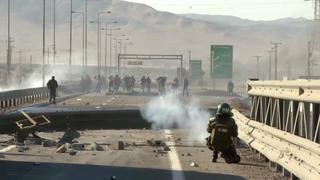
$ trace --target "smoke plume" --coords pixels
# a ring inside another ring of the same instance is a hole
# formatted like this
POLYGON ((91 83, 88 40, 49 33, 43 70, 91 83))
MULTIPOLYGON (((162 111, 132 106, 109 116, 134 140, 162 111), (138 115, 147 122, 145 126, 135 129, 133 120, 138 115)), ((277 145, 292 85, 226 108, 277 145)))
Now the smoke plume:
POLYGON ((148 122, 152 123, 152 129, 173 128, 177 128, 188 129, 189 134, 189 138, 196 141, 203 142, 207 134, 206 129, 209 117, 210 117, 210 113, 205 110, 200 108, 199 101, 193 98, 189 103, 182 103, 176 94, 170 93, 163 96, 156 97, 150 101, 142 111, 142 115, 148 122))

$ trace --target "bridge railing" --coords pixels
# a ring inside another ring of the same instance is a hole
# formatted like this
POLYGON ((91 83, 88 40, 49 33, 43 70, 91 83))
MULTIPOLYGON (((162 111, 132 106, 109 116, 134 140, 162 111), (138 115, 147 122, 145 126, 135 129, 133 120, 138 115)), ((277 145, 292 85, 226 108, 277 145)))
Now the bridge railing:
MULTIPOLYGON (((37 88, 33 88, 23 89, 8 91, 0 92, 0 109, 6 109, 19 106, 25 104, 29 104, 45 100, 49 98, 49 91, 47 87, 41 87, 37 88)), ((73 92, 79 92, 80 90, 79 85, 77 84, 70 84, 66 85, 63 85, 58 87, 57 93, 57 97, 60 94, 69 94, 73 92)))
POLYGON ((239 138, 243 140, 244 142, 267 158, 270 162, 274 163, 278 171, 282 171, 284 175, 289 176, 293 179, 304 179, 308 180, 315 179, 313 180, 320 179, 320 144, 313 142, 301 137, 288 133, 266 125, 262 123, 252 120, 246 117, 236 110, 233 110, 234 118, 235 119, 239 129, 239 138))
POLYGON ((247 93, 251 98, 252 107, 251 108, 250 118, 267 125, 312 141, 320 144, 320 80, 293 80, 291 81, 249 81, 247 84, 247 93))

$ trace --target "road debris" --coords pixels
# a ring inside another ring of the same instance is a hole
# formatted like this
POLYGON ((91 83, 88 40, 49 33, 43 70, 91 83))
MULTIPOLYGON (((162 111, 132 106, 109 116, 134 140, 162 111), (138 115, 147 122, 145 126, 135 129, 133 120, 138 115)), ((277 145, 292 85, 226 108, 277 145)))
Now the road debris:
POLYGON ((18 148, 18 152, 23 152, 29 150, 31 148, 24 146, 22 146, 18 148))
POLYGON ((72 149, 75 150, 85 150, 85 145, 81 143, 73 143, 71 146, 72 149))
POLYGON ((104 151, 105 150, 102 146, 95 142, 94 142, 90 144, 89 149, 89 150, 94 151, 104 151))
POLYGON ((165 147, 164 145, 163 151, 171 151, 171 149, 166 145, 165 147))
POLYGON ((33 144, 37 145, 41 145, 42 143, 42 139, 38 137, 28 137, 24 140, 24 144, 27 145, 33 145, 33 144))
POLYGON ((118 141, 118 150, 124 150, 125 143, 122 141, 118 141))
POLYGON ((74 130, 70 128, 68 128, 65 132, 61 139, 59 140, 58 144, 71 143, 72 143, 73 140, 80 137, 80 133, 75 130, 74 130))
POLYGON ((199 167, 199 165, 197 163, 193 162, 191 162, 190 166, 193 167, 199 167))
POLYGON ((66 144, 64 144, 60 146, 56 151, 56 153, 66 153, 67 149, 66 144))
POLYGON ((151 146, 155 146, 160 147, 161 146, 165 146, 165 142, 164 144, 161 140, 156 140, 150 139, 152 140, 147 140, 147 144, 151 146))
POLYGON ((73 150, 72 149, 69 153, 69 155, 73 156, 77 154, 77 151, 73 150))
POLYGON ((57 142, 53 140, 44 139, 43 141, 42 139, 42 146, 45 147, 50 147, 57 146, 57 142))

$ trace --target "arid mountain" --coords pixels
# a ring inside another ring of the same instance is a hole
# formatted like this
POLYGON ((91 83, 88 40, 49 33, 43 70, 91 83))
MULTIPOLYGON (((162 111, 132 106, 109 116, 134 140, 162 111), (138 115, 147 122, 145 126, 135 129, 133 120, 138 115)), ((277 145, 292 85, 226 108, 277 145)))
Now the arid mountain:
MULTIPOLYGON (((307 42, 310 38, 312 23, 308 20, 302 18, 296 19, 289 18, 272 21, 253 21, 230 16, 219 16, 188 14, 181 15, 158 11, 146 5, 116 0, 88 1, 88 21, 97 20, 97 12, 106 11, 112 11, 112 14, 101 15, 101 22, 118 21, 117 27, 122 29, 119 33, 127 35, 134 45, 128 47, 128 53, 183 54, 187 66, 188 50, 192 50, 192 58, 204 60, 204 71, 209 71, 209 46, 215 44, 223 44, 234 45, 235 74, 237 79, 246 79, 255 75, 256 62, 252 56, 257 55, 264 55, 261 63, 262 70, 266 78, 268 56, 264 51, 271 48, 271 40, 284 43, 279 47, 279 59, 281 75, 287 75, 288 64, 291 64, 292 76, 304 75, 307 50, 307 42)), ((33 54, 37 58, 34 62, 40 62, 40 57, 42 45, 42 1, 36 0, 14 0, 12 4, 12 36, 15 40, 14 45, 16 50, 22 49, 28 54, 33 54)), ((57 33, 58 63, 66 63, 69 44, 69 25, 70 1, 57 0, 57 33)), ((76 54, 75 62, 80 64, 82 35, 82 17, 73 14, 73 30, 74 36, 73 47, 76 54)), ((0 51, 1 62, 4 62, 5 55, 6 23, 7 6, 6 1, 0 1, 0 38, 1 42, 0 51)), ((92 65, 96 62, 97 25, 88 23, 89 58, 92 65)), ((53 1, 47 1, 47 25, 47 46, 52 50, 52 27, 53 1)), ((84 0, 74 0, 73 11, 84 11, 84 0)), ((18 55, 16 53, 13 58, 17 59, 18 55)), ((155 64, 155 66, 166 67, 162 65, 155 64)))

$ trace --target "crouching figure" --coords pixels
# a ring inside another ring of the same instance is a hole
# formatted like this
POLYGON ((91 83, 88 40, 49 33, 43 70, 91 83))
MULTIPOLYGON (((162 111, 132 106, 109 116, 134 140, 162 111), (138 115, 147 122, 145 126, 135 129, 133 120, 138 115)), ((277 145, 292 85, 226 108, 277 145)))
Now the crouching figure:
POLYGON ((232 117, 233 115, 231 111, 231 107, 226 103, 224 103, 219 105, 217 110, 216 117, 210 119, 208 125, 207 130, 210 136, 206 138, 207 145, 209 149, 213 151, 213 157, 212 162, 217 162, 218 156, 220 152, 222 157, 226 163, 239 163, 241 159, 239 155, 237 154, 235 145, 235 141, 238 135, 238 128, 235 121, 232 117))

